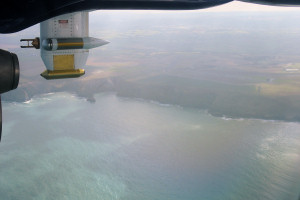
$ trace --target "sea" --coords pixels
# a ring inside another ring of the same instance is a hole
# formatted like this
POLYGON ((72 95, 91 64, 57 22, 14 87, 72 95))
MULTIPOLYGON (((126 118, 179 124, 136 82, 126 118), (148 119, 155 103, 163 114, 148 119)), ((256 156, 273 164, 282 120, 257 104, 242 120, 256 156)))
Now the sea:
POLYGON ((0 199, 7 200, 45 199, 50 200, 93 200, 97 199, 106 200, 244 200, 252 199, 259 200, 298 200, 300 193, 300 123, 254 119, 235 119, 213 116, 205 111, 139 99, 120 97, 113 93, 102 93, 95 96, 96 101, 92 103, 71 93, 52 93, 33 97, 30 101, 21 103, 3 102, 3 134, 0 146, 0 199))

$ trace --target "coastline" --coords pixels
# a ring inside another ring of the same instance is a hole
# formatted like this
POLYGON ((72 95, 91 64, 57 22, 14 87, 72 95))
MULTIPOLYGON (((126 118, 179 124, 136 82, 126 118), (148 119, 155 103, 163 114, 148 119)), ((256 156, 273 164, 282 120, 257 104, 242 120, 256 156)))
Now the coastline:
MULTIPOLYGON (((167 103, 158 101, 153 99, 137 97, 133 97, 124 95, 120 95, 118 92, 114 91, 110 91, 95 93, 92 98, 93 98, 93 101, 90 100, 91 97, 86 97, 78 95, 77 93, 65 91, 60 91, 62 92, 54 92, 44 93, 33 95, 29 100, 21 101, 22 100, 18 99, 15 101, 10 101, 4 100, 3 103, 11 103, 13 104, 18 103, 29 104, 33 102, 37 99, 42 99, 48 96, 66 93, 66 94, 76 98, 79 99, 83 99, 88 102, 91 103, 95 103, 97 99, 95 96, 100 95, 114 95, 118 98, 122 98, 123 99, 143 102, 157 105, 163 107, 174 107, 182 109, 194 109, 200 112, 202 112, 213 117, 216 117, 221 119, 225 121, 235 120, 236 121, 253 120, 257 120, 269 122, 280 123, 284 122, 287 123, 300 123, 300 119, 299 121, 293 120, 279 119, 265 118, 255 117, 233 116, 227 115, 224 113, 216 113, 210 112, 210 110, 197 107, 177 104, 167 103)), ((48 97, 47 100, 49 100, 48 97)))

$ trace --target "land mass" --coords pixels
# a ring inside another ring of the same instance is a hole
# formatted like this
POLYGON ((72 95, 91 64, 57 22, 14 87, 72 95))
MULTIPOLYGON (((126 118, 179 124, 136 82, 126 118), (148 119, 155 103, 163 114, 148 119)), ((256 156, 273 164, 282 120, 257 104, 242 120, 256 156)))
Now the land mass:
MULTIPOLYGON (((300 122, 300 49, 297 35, 300 31, 297 27, 286 21, 291 21, 290 15, 285 14, 270 21, 273 13, 261 14, 250 14, 253 19, 249 21, 249 14, 186 14, 182 16, 171 13, 163 17, 158 14, 150 17, 142 14, 139 18, 127 16, 116 21, 109 21, 104 24, 92 25, 96 27, 102 27, 106 25, 106 29, 111 31, 95 30, 99 38, 109 39, 112 43, 102 48, 91 50, 86 68, 86 75, 77 79, 55 80, 47 81, 38 75, 44 70, 43 64, 36 50, 10 49, 18 54, 21 65, 21 77, 18 89, 2 95, 3 101, 11 101, 24 102, 36 95, 53 92, 70 92, 87 99, 91 103, 95 101, 94 95, 103 92, 114 92, 121 97, 140 98, 156 101, 167 104, 174 104, 197 109, 203 109, 216 116, 226 116, 234 118, 253 118, 292 121, 300 122), (120 23, 120 26, 111 27, 107 25, 120 23), (123 25, 130 19, 135 23, 123 25), (271 29, 264 29, 265 24, 269 25, 271 29), (202 24, 198 23, 198 18, 202 19, 202 24)), ((5 41, 10 46, 11 37, 7 37, 5 41)), ((295 21, 300 14, 294 13, 295 21)), ((108 15, 102 17, 110 19, 108 15)))
POLYGON ((90 66, 88 72, 84 77, 77 79, 57 80, 47 81, 40 78, 35 81, 23 81, 18 89, 3 95, 3 101, 14 101, 23 102, 28 100, 36 95, 53 92, 69 92, 85 98, 92 103, 95 101, 94 95, 103 92, 115 92, 118 96, 133 98, 139 98, 156 101, 166 104, 173 104, 198 109, 203 109, 216 116, 226 116, 234 118, 254 118, 274 120, 295 121, 300 121, 300 97, 297 88, 293 88, 293 82, 288 83, 280 79, 279 83, 274 80, 265 79, 264 83, 240 83, 238 80, 234 85, 232 80, 227 83, 225 79, 219 80, 214 80, 202 78, 186 78, 183 73, 175 75, 152 72, 138 67, 127 67, 119 71, 112 69, 101 69, 90 66))

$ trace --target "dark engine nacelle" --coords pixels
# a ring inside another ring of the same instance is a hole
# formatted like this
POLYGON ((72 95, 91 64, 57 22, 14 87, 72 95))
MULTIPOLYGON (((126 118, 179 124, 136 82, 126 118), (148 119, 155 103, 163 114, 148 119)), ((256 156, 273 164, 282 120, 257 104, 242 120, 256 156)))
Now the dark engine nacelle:
MULTIPOLYGON (((4 93, 17 88, 19 81, 19 64, 17 55, 0 49, 0 94, 4 93)), ((1 96, 0 99, 0 140, 1 142, 2 124, 2 115, 1 100, 1 96)))
POLYGON ((0 94, 4 93, 17 88, 19 81, 19 65, 18 58, 16 54, 5 51, 0 49, 0 94))

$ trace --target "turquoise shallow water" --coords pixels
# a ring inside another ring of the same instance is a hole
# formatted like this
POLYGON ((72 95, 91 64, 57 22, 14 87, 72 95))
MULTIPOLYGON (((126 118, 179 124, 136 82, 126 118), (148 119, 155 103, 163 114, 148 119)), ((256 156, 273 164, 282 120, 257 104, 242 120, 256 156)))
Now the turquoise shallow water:
POLYGON ((39 96, 26 103, 3 103, 4 118, 3 137, 0 146, 0 199, 129 199, 157 199, 161 200, 174 199, 223 199, 275 199, 298 200, 300 191, 300 124, 265 120, 219 118, 211 116, 203 111, 194 110, 135 99, 120 98, 113 94, 96 95, 96 103, 91 103, 67 93, 58 93, 39 96))

